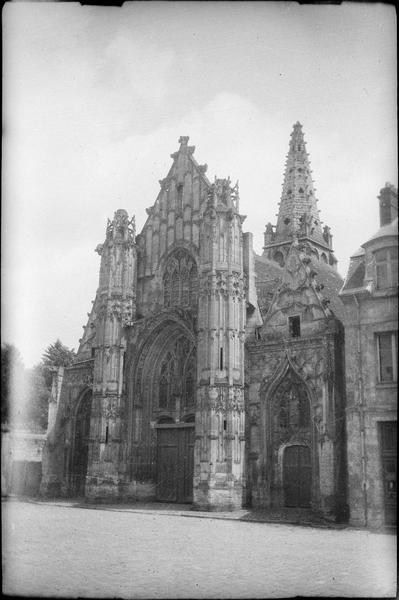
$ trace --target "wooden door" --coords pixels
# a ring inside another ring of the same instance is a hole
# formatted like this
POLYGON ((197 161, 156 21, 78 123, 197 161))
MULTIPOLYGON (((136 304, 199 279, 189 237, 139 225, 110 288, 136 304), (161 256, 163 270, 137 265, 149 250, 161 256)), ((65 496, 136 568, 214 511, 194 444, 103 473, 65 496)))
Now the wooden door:
POLYGON ((170 502, 187 503, 192 502, 193 498, 194 446, 194 426, 177 428, 173 427, 158 428, 157 437, 157 500, 163 502, 170 502))
POLYGON ((309 507, 311 496, 311 456, 309 447, 300 445, 293 445, 287 447, 284 452, 283 463, 283 479, 285 506, 290 507, 309 507))
POLYGON ((157 500, 164 502, 177 502, 177 482, 178 460, 178 440, 177 429, 158 429, 157 436, 157 500))
POLYGON ((396 487, 397 485, 397 452, 396 448, 397 442, 397 422, 383 422, 380 424, 381 438, 381 449, 382 471, 384 491, 385 524, 391 526, 396 525, 396 517, 397 495, 396 487))
POLYGON ((90 429, 91 403, 91 393, 82 400, 76 416, 74 445, 71 475, 71 491, 74 496, 83 496, 85 492, 85 484, 87 472, 90 429))

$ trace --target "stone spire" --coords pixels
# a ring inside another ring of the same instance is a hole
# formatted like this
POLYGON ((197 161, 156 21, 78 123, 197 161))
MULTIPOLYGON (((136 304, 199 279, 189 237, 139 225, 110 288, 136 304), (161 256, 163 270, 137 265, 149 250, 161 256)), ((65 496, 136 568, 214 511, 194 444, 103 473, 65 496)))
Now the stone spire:
MULTIPOLYGON (((277 223, 275 230, 269 222, 266 227, 264 254, 273 259, 277 247, 289 244, 295 239, 306 240, 317 249, 317 256, 323 254, 323 260, 335 265, 336 260, 332 253, 331 243, 332 239, 328 226, 322 229, 313 180, 311 174, 309 155, 306 150, 306 144, 301 124, 296 121, 290 138, 289 149, 286 160, 283 186, 278 215, 277 223)), ((278 252, 280 264, 288 248, 283 252, 278 252)))
POLYGON ((316 239, 323 241, 313 182, 311 175, 310 164, 301 124, 297 122, 294 126, 291 136, 287 158, 281 199, 277 223, 275 241, 285 241, 292 238, 293 234, 307 227, 307 234, 316 239))

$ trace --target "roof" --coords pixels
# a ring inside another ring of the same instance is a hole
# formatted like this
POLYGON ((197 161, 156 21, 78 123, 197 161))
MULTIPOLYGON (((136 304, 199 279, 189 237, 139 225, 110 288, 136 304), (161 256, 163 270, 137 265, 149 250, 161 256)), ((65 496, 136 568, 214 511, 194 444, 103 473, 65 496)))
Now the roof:
POLYGON ((258 255, 254 253, 255 258, 256 288, 258 299, 259 307, 261 307, 264 314, 268 309, 273 298, 277 283, 282 277, 284 269, 274 261, 258 255))
POLYGON ((311 263, 317 274, 315 278, 318 283, 324 286, 321 292, 322 296, 331 301, 329 307, 335 317, 342 321, 345 319, 345 307, 339 295, 341 289, 344 281, 340 274, 331 266, 323 262, 312 259, 311 263))
POLYGON ((383 226, 367 241, 361 246, 364 247, 370 243, 375 241, 383 237, 398 236, 398 217, 395 220, 388 224, 383 226))
POLYGON ((365 252, 364 248, 360 247, 359 249, 352 254, 350 258, 355 258, 363 256, 365 253, 365 252))
MULTIPOLYGON (((331 266, 315 259, 311 259, 311 264, 316 274, 315 280, 324 287, 320 293, 331 302, 329 307, 337 319, 343 321, 345 317, 345 308, 343 302, 339 296, 339 292, 343 284, 343 279, 335 269, 331 266)), ((259 301, 263 308, 272 300, 276 286, 276 279, 281 279, 285 268, 279 266, 276 262, 257 255, 255 254, 256 285, 259 301)))

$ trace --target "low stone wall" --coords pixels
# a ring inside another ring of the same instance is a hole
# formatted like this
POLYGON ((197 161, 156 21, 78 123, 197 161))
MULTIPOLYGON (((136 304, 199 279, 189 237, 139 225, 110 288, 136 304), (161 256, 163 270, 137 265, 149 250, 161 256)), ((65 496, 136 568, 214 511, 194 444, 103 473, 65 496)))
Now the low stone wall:
POLYGON ((38 494, 42 475, 42 454, 43 448, 46 438, 46 434, 42 433, 34 433, 22 430, 12 430, 6 431, 2 430, 2 437, 1 462, 1 486, 2 496, 15 495, 22 496, 27 495, 34 496, 38 494))

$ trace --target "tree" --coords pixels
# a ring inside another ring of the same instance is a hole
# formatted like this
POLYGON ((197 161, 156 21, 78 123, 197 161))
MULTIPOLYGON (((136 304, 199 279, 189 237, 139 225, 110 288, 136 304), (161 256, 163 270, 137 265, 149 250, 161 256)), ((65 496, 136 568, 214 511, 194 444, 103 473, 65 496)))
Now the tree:
POLYGON ((26 408, 25 415, 26 424, 29 429, 34 431, 38 430, 45 431, 47 427, 48 415, 48 406, 51 389, 51 382, 49 386, 44 375, 44 367, 40 364, 33 366, 27 374, 27 387, 29 391, 29 400, 26 408))
POLYGON ((61 341, 58 339, 54 343, 49 345, 46 349, 42 356, 42 364, 45 366, 67 366, 71 365, 76 355, 75 351, 68 348, 67 346, 63 345, 61 341))
POLYGON ((20 353, 13 345, 7 344, 1 347, 1 424, 8 424, 18 428, 26 428, 32 431, 46 431, 48 415, 48 404, 51 390, 53 375, 53 367, 68 366, 72 363, 75 356, 75 351, 70 349, 58 339, 54 343, 49 345, 43 354, 41 362, 30 369, 25 369, 20 353))
POLYGON ((15 419, 18 415, 22 413, 26 399, 25 394, 26 372, 21 355, 17 348, 9 343, 1 346, 1 424, 8 424, 15 419))
POLYGON ((53 343, 48 346, 42 356, 42 360, 40 364, 44 378, 45 378, 46 384, 50 392, 53 374, 52 368, 62 366, 66 367, 71 365, 76 355, 74 349, 70 349, 66 346, 58 339, 53 343))

